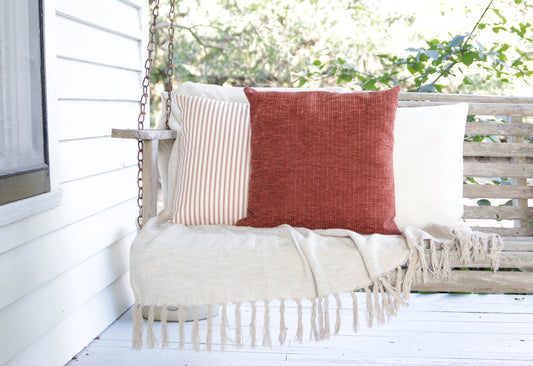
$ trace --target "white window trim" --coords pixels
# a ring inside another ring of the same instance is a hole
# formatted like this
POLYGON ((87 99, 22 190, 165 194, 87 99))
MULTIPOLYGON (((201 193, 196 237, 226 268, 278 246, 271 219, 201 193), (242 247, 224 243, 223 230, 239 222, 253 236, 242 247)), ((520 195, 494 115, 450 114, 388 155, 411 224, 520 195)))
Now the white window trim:
POLYGON ((60 205, 62 196, 62 191, 60 190, 50 192, 5 204, 0 206, 0 227, 20 220, 52 209, 60 205))
POLYGON ((55 41, 56 29, 55 2, 51 0, 45 0, 43 3, 43 17, 44 27, 43 31, 45 60, 46 101, 48 136, 49 170, 50 176, 50 192, 9 203, 0 206, 0 227, 52 209, 61 205, 62 193, 59 187, 58 173, 56 165, 58 149, 57 94, 56 51, 55 41))

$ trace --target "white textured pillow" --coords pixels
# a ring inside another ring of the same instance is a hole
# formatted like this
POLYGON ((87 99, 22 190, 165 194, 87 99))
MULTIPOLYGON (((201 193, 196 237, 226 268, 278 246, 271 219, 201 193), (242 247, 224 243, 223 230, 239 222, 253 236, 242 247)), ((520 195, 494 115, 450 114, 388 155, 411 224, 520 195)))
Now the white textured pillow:
POLYGON ((177 107, 183 119, 179 139, 180 139, 177 182, 175 191, 172 214, 172 222, 188 225, 210 225, 221 224, 232 225, 246 215, 250 160, 250 138, 249 105, 241 103, 231 103, 199 97, 176 95, 177 107))
POLYGON ((398 108, 396 116, 395 125, 394 166, 396 209, 396 223, 400 230, 408 226, 423 228, 431 224, 454 225, 459 223, 463 215, 463 144, 468 106, 465 102, 451 105, 408 108, 398 108))

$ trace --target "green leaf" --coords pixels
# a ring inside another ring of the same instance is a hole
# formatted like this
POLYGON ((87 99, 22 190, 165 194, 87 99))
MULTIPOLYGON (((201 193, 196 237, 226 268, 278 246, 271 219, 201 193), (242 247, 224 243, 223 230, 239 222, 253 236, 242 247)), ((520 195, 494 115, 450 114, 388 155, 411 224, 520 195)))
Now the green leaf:
POLYGON ((505 17, 501 12, 500 10, 496 8, 492 8, 492 9, 497 16, 502 20, 503 24, 507 23, 507 19, 505 17))
POLYGON ((314 66, 320 66, 322 64, 320 60, 315 60, 313 63, 314 66))
POLYGON ((485 199, 481 199, 477 201, 477 205, 480 206, 491 206, 491 202, 489 200, 485 199))
POLYGON ((450 46, 452 47, 456 47, 461 45, 466 37, 467 36, 461 35, 457 35, 459 36, 455 36, 449 43, 450 46))
POLYGON ((436 60, 438 59, 440 55, 438 51, 436 50, 427 50, 422 53, 432 59, 436 60))
POLYGON ((507 201, 502 205, 505 206, 513 206, 513 200, 509 200, 507 201))
POLYGON ((470 66, 474 61, 477 57, 477 53, 469 51, 470 52, 466 52, 460 57, 461 62, 467 66, 470 66))

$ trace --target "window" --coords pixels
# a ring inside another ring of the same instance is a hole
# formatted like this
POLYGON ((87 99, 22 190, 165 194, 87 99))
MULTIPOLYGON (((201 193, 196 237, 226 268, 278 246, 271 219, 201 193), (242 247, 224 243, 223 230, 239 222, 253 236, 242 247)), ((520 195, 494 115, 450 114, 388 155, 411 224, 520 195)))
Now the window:
POLYGON ((44 83, 44 71, 42 4, 40 0, 5 0, 0 3, 0 205, 45 193, 50 191, 50 186, 46 129, 44 83))

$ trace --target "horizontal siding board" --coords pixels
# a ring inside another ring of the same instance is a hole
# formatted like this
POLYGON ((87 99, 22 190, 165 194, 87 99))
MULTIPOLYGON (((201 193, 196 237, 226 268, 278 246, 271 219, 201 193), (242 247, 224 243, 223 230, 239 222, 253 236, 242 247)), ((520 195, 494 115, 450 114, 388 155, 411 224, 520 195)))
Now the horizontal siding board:
POLYGON ((139 46, 139 41, 124 38, 114 34, 66 18, 58 17, 57 26, 57 55, 63 57, 78 59, 98 63, 133 69, 139 69, 141 65, 141 52, 139 46))
POLYGON ((5 366, 26 366, 30 365, 51 366, 64 365, 76 354, 130 307, 133 302, 133 296, 131 292, 129 272, 126 272, 115 281, 97 294, 61 322, 6 363, 5 366))
POLYGON ((533 136, 533 124, 519 123, 509 123, 487 122, 466 122, 466 128, 465 135, 500 135, 507 136, 511 135, 520 136, 533 136))
POLYGON ((100 213, 77 222, 64 228, 45 235, 24 245, 18 247, 0 256, 0 286, 2 293, 0 300, 0 309, 5 307, 37 289, 44 283, 46 283, 110 245, 136 231, 136 227, 132 214, 136 212, 136 203, 133 199, 100 213), (116 218, 132 216, 132 219, 117 225, 116 218), (32 268, 32 276, 27 276, 27 268, 32 268), (91 235, 80 235, 80 233, 91 233, 91 235))
POLYGON ((138 101, 126 102, 86 101, 67 101, 63 100, 58 102, 57 113, 57 122, 59 125, 58 137, 60 141, 93 137, 97 137, 110 136, 112 128, 136 128, 139 111, 139 106, 138 101))
POLYGON ((58 12, 64 13, 91 23, 126 34, 140 38, 141 36, 141 28, 139 10, 138 8, 127 3, 116 0, 93 0, 89 2, 82 0, 56 0, 56 8, 58 12))
MULTIPOLYGON (((56 208, 38 215, 32 216, 9 225, 0 227, 0 254, 44 235, 95 214, 102 212, 111 207, 129 200, 134 200, 137 194, 137 167, 132 167, 80 180, 74 181, 61 185, 63 191, 62 204, 56 208)), ((117 226, 125 225, 130 226, 122 220, 131 220, 137 215, 134 211, 131 217, 116 218, 117 226)))
POLYGON ((140 72, 119 69, 62 59, 57 59, 57 67, 61 70, 63 77, 58 80, 58 87, 57 94, 59 99, 116 100, 127 100, 136 101, 140 98, 141 90, 140 80, 141 76, 140 72))
POLYGON ((0 353, 0 365, 9 359, 44 335, 60 322, 64 320, 77 309, 128 271, 129 265, 129 248, 134 235, 130 235, 96 254, 25 297, 0 311, 0 323, 5 330, 9 328, 10 332, 0 332, 0 344, 4 351, 0 353))
POLYGON ((487 143, 465 142, 463 148, 463 156, 481 156, 504 157, 529 157, 533 156, 533 144, 519 143, 487 143))
POLYGON ((125 167, 132 166, 137 164, 137 142, 131 141, 112 139, 109 136, 104 138, 99 138, 67 141, 59 143, 59 151, 57 164, 60 173, 59 178, 60 182, 65 182, 115 170, 125 167))
POLYGON ((524 186, 502 185, 490 185, 464 184, 463 187, 463 196, 466 198, 509 198, 507 199, 516 198, 533 198, 533 186, 524 186))
POLYGON ((480 163, 464 162, 464 176, 469 177, 491 177, 526 178, 533 177, 533 164, 517 164, 495 163, 480 163))
POLYGON ((533 208, 529 207, 496 206, 464 206, 464 218, 471 219, 492 219, 496 220, 509 219, 533 219, 533 208))

